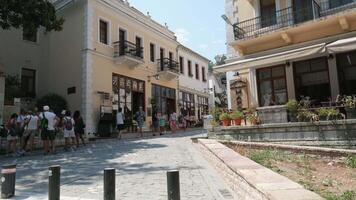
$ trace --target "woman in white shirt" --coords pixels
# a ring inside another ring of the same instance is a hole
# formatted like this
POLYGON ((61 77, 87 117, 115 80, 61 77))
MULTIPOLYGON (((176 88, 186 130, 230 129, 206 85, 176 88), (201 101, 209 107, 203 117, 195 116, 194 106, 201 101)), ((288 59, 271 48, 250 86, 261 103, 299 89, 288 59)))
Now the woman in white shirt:
POLYGON ((74 128, 75 122, 73 118, 71 117, 71 113, 70 111, 66 111, 65 115, 63 119, 63 129, 65 141, 65 151, 66 151, 70 148, 73 150, 75 143, 75 133, 74 128), (71 139, 71 144, 70 142, 71 139))
POLYGON ((116 121, 118 133, 118 138, 121 139, 121 132, 124 128, 124 123, 125 117, 122 111, 122 107, 121 109, 120 107, 116 115, 116 121))
POLYGON ((29 111, 27 116, 25 118, 25 122, 24 129, 25 127, 24 138, 24 145, 23 149, 27 151, 32 152, 33 150, 34 142, 34 138, 37 133, 38 133, 39 123, 39 118, 36 114, 35 116, 32 111, 29 111), (28 146, 29 144, 29 148, 28 146))

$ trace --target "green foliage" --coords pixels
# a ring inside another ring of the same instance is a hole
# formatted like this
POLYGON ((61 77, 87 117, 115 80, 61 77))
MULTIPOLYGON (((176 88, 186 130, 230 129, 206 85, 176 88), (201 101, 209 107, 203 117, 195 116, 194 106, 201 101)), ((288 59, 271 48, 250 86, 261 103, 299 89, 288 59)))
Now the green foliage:
POLYGON ((298 108, 303 109, 309 109, 311 106, 311 102, 310 97, 301 97, 301 100, 299 101, 298 108))
POLYGON ((356 191, 347 191, 343 193, 344 194, 338 195, 330 193, 328 193, 323 197, 327 200, 355 200, 356 198, 356 191))
POLYGON ((257 151, 253 153, 250 155, 249 156, 250 159, 268 168, 273 168, 272 163, 274 161, 283 159, 283 155, 281 155, 278 151, 268 150, 260 150, 262 151, 257 151))
POLYGON ((62 110, 68 109, 67 108, 67 102, 62 96, 55 94, 48 94, 42 97, 43 98, 38 99, 37 103, 37 107, 41 110, 42 110, 43 106, 47 105, 49 106, 51 110, 53 110, 55 114, 60 114, 62 110))
POLYGON ((220 118, 221 113, 222 113, 220 109, 216 107, 211 108, 209 110, 209 114, 213 116, 214 120, 214 121, 218 122, 220 118))
POLYGON ((298 101, 294 99, 289 100, 286 104, 286 106, 287 110, 294 113, 295 112, 297 112, 298 108, 298 101))
POLYGON ((231 115, 231 119, 235 120, 236 119, 242 119, 244 115, 243 113, 239 111, 234 111, 236 112, 231 113, 230 117, 231 115))
POLYGON ((230 120, 231 118, 230 114, 228 113, 222 113, 219 118, 221 121, 226 120, 230 120))
POLYGON ((30 30, 37 30, 40 26, 44 27, 46 31, 51 31, 53 30, 58 31, 62 30, 62 26, 64 22, 64 18, 57 18, 55 9, 53 5, 49 1, 45 0, 25 0, 27 1, 19 0, 0 0, 0 27, 3 29, 10 29, 11 27, 18 28, 25 27, 30 30))
POLYGON ((351 168, 356 168, 356 155, 350 155, 346 158, 345 163, 346 165, 351 168))
POLYGON ((334 108, 318 108, 316 111, 316 112, 321 119, 331 120, 333 119, 337 119, 340 115, 340 114, 339 110, 338 110, 334 108))
POLYGON ((345 107, 352 108, 356 108, 356 96, 344 96, 342 99, 342 103, 345 107))

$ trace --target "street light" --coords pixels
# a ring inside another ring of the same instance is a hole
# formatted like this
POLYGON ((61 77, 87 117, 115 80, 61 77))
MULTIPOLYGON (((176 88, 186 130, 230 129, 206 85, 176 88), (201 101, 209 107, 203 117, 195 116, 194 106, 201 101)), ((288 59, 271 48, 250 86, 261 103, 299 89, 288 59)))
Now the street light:
POLYGON ((233 25, 229 18, 225 15, 225 14, 221 16, 224 21, 228 24, 232 26, 233 26, 233 25))

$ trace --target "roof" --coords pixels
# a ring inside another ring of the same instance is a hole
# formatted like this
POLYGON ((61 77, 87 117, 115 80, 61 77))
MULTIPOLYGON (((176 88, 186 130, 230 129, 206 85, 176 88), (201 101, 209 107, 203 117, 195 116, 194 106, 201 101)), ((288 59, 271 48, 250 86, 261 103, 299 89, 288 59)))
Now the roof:
POLYGON ((211 61, 207 58, 198 53, 191 49, 183 45, 184 44, 179 44, 178 46, 178 50, 180 48, 191 53, 204 60, 208 62, 209 62, 211 61))

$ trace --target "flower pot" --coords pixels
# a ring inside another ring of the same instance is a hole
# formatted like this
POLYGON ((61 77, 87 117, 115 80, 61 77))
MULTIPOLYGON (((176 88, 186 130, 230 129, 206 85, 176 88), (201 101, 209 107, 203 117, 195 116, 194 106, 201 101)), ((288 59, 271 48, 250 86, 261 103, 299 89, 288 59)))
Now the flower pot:
POLYGON ((256 124, 257 126, 257 119, 251 119, 250 121, 251 125, 255 126, 256 124))
POLYGON ((230 120, 226 119, 224 120, 222 120, 223 126, 229 126, 230 124, 230 120))
POLYGON ((355 108, 351 108, 345 107, 345 108, 347 119, 356 119, 356 109, 355 108))
POLYGON ((233 120, 235 125, 238 126, 240 126, 242 121, 242 119, 235 119, 233 120))

